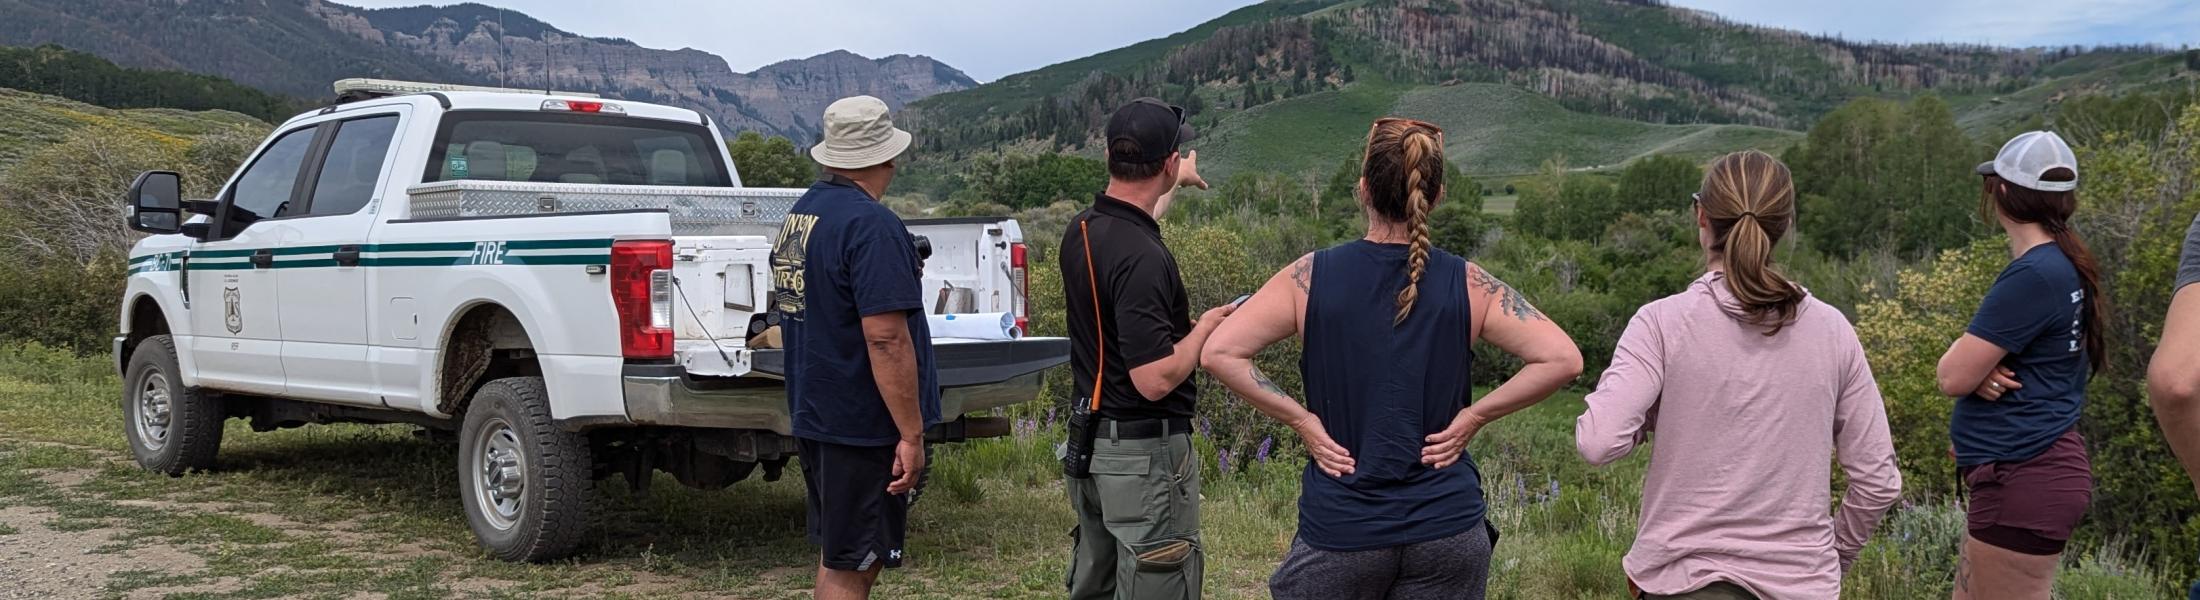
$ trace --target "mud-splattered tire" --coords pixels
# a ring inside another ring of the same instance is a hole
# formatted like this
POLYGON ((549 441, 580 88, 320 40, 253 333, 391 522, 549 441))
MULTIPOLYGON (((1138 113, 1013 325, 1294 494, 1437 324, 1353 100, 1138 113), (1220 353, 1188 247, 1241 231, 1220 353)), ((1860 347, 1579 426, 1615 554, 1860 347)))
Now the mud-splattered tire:
POLYGON ((467 520, 479 544, 498 559, 519 562, 539 562, 568 556, 577 548, 586 533, 592 489, 590 448, 584 435, 564 430, 552 422, 545 385, 541 377, 513 377, 488 382, 476 393, 466 412, 460 434, 458 469, 461 496, 467 520))
POLYGON ((210 469, 214 466, 222 435, 225 416, 218 397, 184 385, 172 340, 167 334, 145 338, 136 346, 127 363, 121 400, 125 435, 137 464, 148 470, 176 477, 190 471, 210 469))

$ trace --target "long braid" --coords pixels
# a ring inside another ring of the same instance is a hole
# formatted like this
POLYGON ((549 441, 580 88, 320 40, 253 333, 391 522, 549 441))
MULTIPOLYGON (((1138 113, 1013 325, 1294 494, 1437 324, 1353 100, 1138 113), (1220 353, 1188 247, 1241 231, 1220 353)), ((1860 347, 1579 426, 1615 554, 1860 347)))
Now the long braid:
POLYGON ((1434 137, 1424 131, 1417 130, 1408 133, 1404 140, 1404 154, 1406 169, 1407 209, 1408 215, 1407 224, 1410 237, 1408 261, 1408 283, 1397 295, 1397 311, 1393 325, 1401 324, 1409 317, 1418 297, 1418 287, 1427 265, 1431 246, 1428 220, 1431 209, 1430 195, 1423 185, 1433 179, 1440 187, 1442 174, 1440 170, 1430 176, 1424 175, 1425 161, 1439 151, 1434 137))

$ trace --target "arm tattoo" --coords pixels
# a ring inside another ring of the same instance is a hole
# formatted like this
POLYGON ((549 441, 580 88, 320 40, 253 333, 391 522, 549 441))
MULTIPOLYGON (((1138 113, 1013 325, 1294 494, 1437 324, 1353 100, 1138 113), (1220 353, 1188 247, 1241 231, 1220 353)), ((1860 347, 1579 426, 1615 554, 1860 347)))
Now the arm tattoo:
POLYGON ((1258 386, 1265 391, 1287 399, 1291 396, 1277 385, 1256 366, 1249 369, 1249 374, 1258 386))
POLYGON ((1311 280, 1311 255, 1307 255, 1292 264, 1292 272, 1291 276, 1302 292, 1310 292, 1311 280))
POLYGON ((1544 321, 1549 320, 1542 312, 1530 304, 1523 294, 1516 289, 1497 278, 1485 269, 1474 267, 1473 272, 1473 283, 1491 291, 1500 297, 1499 309, 1521 321, 1537 320, 1544 321))

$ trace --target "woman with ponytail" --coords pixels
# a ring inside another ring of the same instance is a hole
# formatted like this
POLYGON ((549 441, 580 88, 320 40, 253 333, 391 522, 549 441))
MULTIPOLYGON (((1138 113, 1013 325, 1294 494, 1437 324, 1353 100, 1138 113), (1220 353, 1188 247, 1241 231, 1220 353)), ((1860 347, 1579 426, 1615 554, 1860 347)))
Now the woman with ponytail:
POLYGON ((1969 493, 1967 535, 1953 590, 1955 599, 2049 599, 2062 551, 2089 504, 2093 480, 2083 438, 2076 430, 2089 379, 2105 360, 2103 324, 2108 315, 2096 261, 2070 224, 2076 206, 2077 162, 2069 146, 2055 133, 2036 131, 2017 136, 1977 170, 1984 180, 1983 207, 2007 234, 2013 259, 1994 282, 1965 332, 1940 359, 1937 370, 1939 390, 1956 398, 1949 428, 1960 480, 1969 493))
POLYGON ((1303 475, 1298 535, 1270 582, 1272 597, 1285 600, 1482 598, 1497 532, 1486 520, 1480 473, 1462 450, 1480 429, 1495 419, 1540 401, 1579 375, 1582 357, 1572 340, 1517 292, 1480 267, 1431 245, 1428 220, 1444 190, 1442 130, 1423 122, 1388 117, 1373 124, 1356 193, 1370 222, 1365 238, 1304 256, 1275 275, 1213 334, 1203 352, 1203 367, 1238 396, 1299 433, 1312 459, 1303 475), (1258 370, 1251 359, 1263 349, 1294 334, 1301 338, 1305 407, 1258 370), (1527 363, 1515 376, 1470 405, 1471 344, 1479 338, 1527 363))
POLYGON ((1588 462, 1601 466, 1624 457, 1656 431, 1635 542, 1621 564, 1640 598, 1746 599, 1833 598, 1839 596, 1842 576, 1899 494, 1901 484, 1882 400, 1857 336, 1845 316, 1784 277, 1773 264, 1774 249, 1796 220, 1795 193, 1787 166, 1753 149, 1720 157, 1708 168, 1692 208, 1708 270, 1683 291, 1640 308, 1620 337, 1616 352, 1576 424, 1577 449, 1588 462), (1838 512, 1831 512, 1831 465, 1838 460, 1849 482, 1838 512))

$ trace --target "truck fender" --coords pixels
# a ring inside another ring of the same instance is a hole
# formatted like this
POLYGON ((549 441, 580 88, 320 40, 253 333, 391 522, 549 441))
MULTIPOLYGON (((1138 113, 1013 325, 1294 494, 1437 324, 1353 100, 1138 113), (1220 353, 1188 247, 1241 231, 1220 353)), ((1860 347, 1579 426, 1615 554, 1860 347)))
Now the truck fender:
POLYGON ((118 317, 118 333, 114 349, 118 373, 140 341, 148 337, 165 333, 175 337, 177 348, 176 356, 183 386, 198 386, 194 354, 187 349, 191 333, 188 316, 181 308, 183 304, 180 294, 173 286, 161 287, 143 276, 135 276, 128 281, 118 317))

